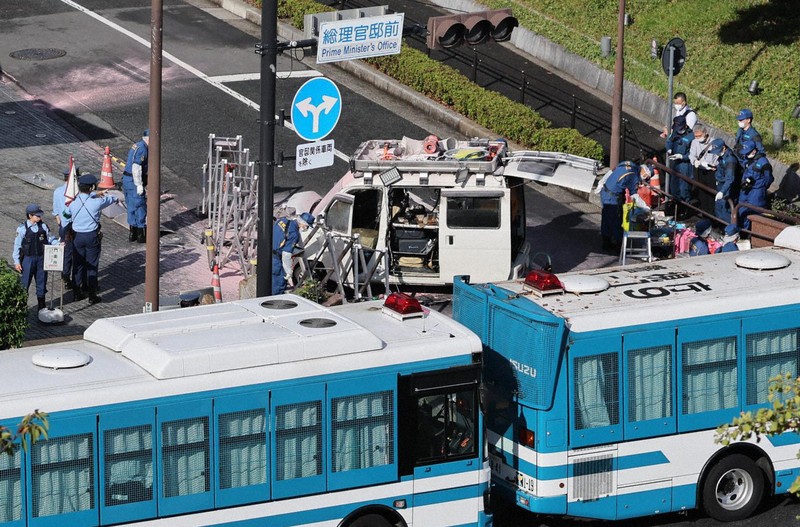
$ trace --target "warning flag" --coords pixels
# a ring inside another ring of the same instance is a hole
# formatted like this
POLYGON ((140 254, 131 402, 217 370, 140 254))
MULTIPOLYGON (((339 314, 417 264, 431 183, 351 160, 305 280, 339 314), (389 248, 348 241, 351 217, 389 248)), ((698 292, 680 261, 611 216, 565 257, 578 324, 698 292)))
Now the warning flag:
POLYGON ((68 205, 73 201, 78 194, 78 179, 74 159, 71 155, 69 161, 69 177, 66 186, 64 196, 65 194, 65 204, 68 205))

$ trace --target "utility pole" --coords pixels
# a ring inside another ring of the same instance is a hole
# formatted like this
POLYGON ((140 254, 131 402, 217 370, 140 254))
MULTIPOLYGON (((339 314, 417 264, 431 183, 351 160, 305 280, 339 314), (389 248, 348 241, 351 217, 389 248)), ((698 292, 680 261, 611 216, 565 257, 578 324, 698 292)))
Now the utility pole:
POLYGON ((149 105, 149 121, 150 136, 148 150, 147 215, 146 220, 145 291, 145 311, 159 311, 160 215, 161 116, 162 100, 162 60, 163 12, 162 0, 151 0, 151 51, 149 105))
POLYGON ((625 0, 619 0, 617 43, 614 77, 614 87, 612 103, 610 150, 610 168, 615 168, 620 161, 621 143, 621 121, 623 94, 624 78, 624 39, 625 17, 625 0))
POLYGON ((277 0, 267 0, 262 2, 261 43, 256 45, 256 51, 261 57, 260 77, 261 81, 259 125, 261 131, 260 146, 260 167, 258 181, 258 218, 256 284, 256 297, 269 296, 272 290, 272 227, 274 192, 274 177, 275 106, 277 43, 277 0))

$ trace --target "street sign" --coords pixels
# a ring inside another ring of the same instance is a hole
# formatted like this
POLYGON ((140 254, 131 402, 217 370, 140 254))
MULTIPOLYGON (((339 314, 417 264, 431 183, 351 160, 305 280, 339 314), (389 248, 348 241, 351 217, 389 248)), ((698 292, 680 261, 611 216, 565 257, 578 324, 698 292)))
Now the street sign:
POLYGON ((680 37, 676 37, 671 39, 664 48, 662 55, 662 64, 663 70, 668 77, 670 74, 670 61, 672 61, 672 76, 677 75, 681 70, 685 63, 686 55, 686 49, 684 41, 680 37), (672 53, 672 58, 669 57, 672 53))
POLYGON ((395 54, 399 54, 401 49, 404 13, 399 13, 363 18, 321 22, 319 30, 317 63, 326 63, 395 54))
POLYGON ((296 151, 296 171, 300 172, 317 168, 332 166, 334 162, 334 140, 328 140, 326 141, 320 141, 312 143, 298 144, 296 151))
POLYGON ((58 245, 44 245, 44 271, 63 271, 64 250, 64 246, 58 245))
POLYGON ((299 137, 308 141, 318 141, 330 134, 338 122, 341 114, 341 95, 337 85, 323 76, 306 81, 298 90, 292 102, 291 113, 292 122, 299 137))

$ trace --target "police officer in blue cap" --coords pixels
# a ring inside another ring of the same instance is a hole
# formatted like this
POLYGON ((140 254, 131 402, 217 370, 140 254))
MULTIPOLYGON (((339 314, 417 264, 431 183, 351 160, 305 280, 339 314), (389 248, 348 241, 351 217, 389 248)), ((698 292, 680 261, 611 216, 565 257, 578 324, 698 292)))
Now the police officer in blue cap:
POLYGON ((148 166, 149 129, 145 129, 142 135, 142 139, 134 144, 129 151, 122 178, 123 188, 127 210, 127 219, 129 226, 129 241, 142 243, 146 242, 146 218, 147 214, 145 188, 147 184, 148 166))
POLYGON ((737 226, 733 224, 728 224, 725 229, 723 239, 723 244, 718 252, 733 252, 739 250, 737 243, 739 239, 739 230, 737 226))
POLYGON ((302 241, 301 233, 307 230, 314 222, 314 216, 307 212, 305 212, 295 218, 284 217, 276 220, 273 227, 272 285, 272 295, 284 294, 287 285, 292 285, 292 254, 302 241))
POLYGON ((714 164, 714 174, 716 191, 714 206, 715 212, 715 216, 726 223, 730 222, 731 215, 730 198, 737 199, 738 193, 734 187, 738 165, 738 159, 722 139, 714 139, 711 143, 709 150, 709 154, 716 156, 716 160, 714 164))
MULTIPOLYGON (((738 152, 739 158, 743 163, 744 170, 742 175, 738 203, 746 203, 763 208, 767 208, 767 190, 774 180, 772 167, 765 155, 758 151, 756 143, 752 141, 744 141, 738 152)), ((747 217, 755 211, 743 205, 739 210, 739 227, 750 230, 750 221, 747 217)))
MULTIPOLYGON (((693 168, 690 159, 690 152, 691 146, 694 136, 687 124, 685 117, 680 115, 673 118, 673 128, 671 133, 668 137, 666 143, 667 158, 671 161, 671 167, 682 175, 689 179, 693 179, 693 168)), ((670 177, 671 193, 684 202, 689 203, 692 198, 692 185, 683 179, 675 177, 670 177)))
POLYGON ((29 204, 26 208, 27 220, 17 228, 13 247, 12 256, 15 269, 22 273, 21 282, 27 293, 31 282, 35 278, 38 309, 42 311, 46 306, 46 273, 44 269, 44 246, 50 244, 58 244, 57 238, 51 235, 49 228, 42 220, 44 213, 38 204, 29 204))
MULTIPOLYGON (((627 189, 629 196, 636 201, 641 201, 637 192, 639 186, 643 179, 649 179, 652 175, 652 167, 635 163, 630 161, 623 161, 606 177, 601 182, 600 196, 602 205, 601 218, 601 234, 604 251, 613 252, 619 250, 623 236, 622 219, 622 206, 625 202, 627 189)), ((641 206, 647 208, 642 201, 641 206)))
POLYGON ((695 226, 696 237, 691 239, 689 243, 689 256, 698 256, 710 254, 709 246, 707 240, 711 233, 712 229, 712 225, 710 220, 704 218, 699 220, 695 226))
POLYGON ((106 196, 105 191, 93 192, 98 179, 93 174, 84 174, 79 179, 79 194, 66 208, 63 214, 70 219, 74 233, 73 249, 74 269, 74 299, 78 301, 86 298, 84 292, 88 293, 90 303, 94 304, 102 300, 97 294, 97 277, 101 247, 101 241, 100 222, 101 210, 119 201, 115 196, 106 196))
MULTIPOLYGON (((763 145, 761 136, 757 130, 752 126, 753 112, 746 108, 739 111, 737 115, 737 120, 738 128, 735 136, 734 151, 738 154, 744 142, 749 141, 753 141, 756 145, 758 152, 765 155, 765 150, 763 145)), ((740 163, 744 166, 744 160, 740 158, 740 163)))

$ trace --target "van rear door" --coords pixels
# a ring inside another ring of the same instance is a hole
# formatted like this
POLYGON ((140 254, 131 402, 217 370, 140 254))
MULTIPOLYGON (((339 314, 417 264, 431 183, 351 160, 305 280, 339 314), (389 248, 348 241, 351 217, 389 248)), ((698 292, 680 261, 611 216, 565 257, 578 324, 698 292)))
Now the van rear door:
POLYGON ((550 184, 587 193, 591 191, 596 179, 597 162, 592 159, 574 155, 555 152, 531 151, 517 151, 505 159, 506 163, 502 174, 507 177, 517 177, 537 182, 550 184))
POLYGON ((508 189, 462 189, 452 188, 442 190, 441 194, 439 238, 439 254, 440 276, 443 282, 452 283, 454 274, 469 275, 474 283, 502 280, 508 277, 511 264, 510 205, 509 193, 508 189))

